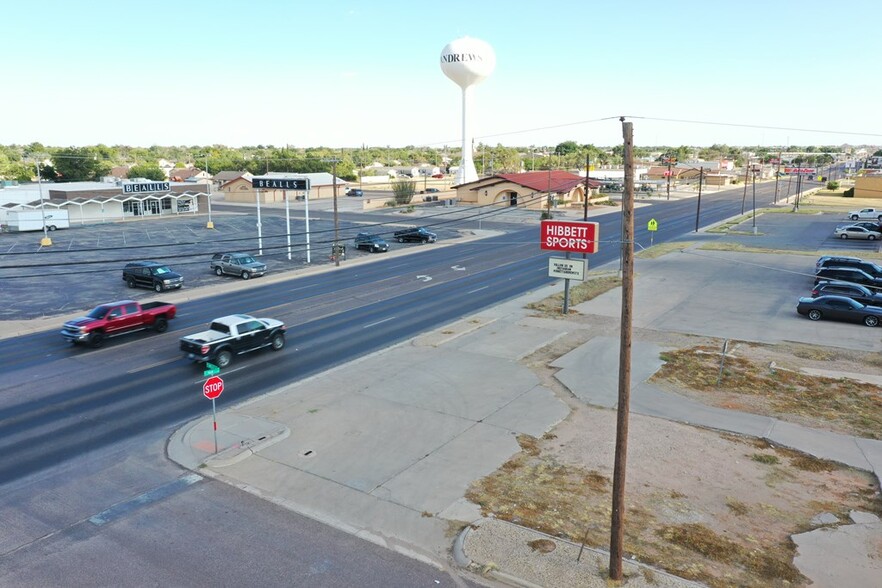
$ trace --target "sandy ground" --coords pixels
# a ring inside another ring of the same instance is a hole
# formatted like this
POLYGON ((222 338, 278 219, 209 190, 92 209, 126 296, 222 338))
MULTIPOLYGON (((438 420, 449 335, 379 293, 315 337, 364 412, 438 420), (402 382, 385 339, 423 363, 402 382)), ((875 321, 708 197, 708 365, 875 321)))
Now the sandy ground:
MULTIPOLYGON (((626 499, 625 551, 636 558, 685 578, 698 580, 713 586, 766 586, 807 585, 807 581, 792 564, 796 550, 789 536, 824 525, 814 518, 827 512, 846 524, 850 510, 882 513, 882 503, 874 478, 868 473, 809 458, 789 450, 769 446, 763 441, 632 414, 628 439, 626 499)), ((557 536, 603 548, 608 547, 616 426, 616 412, 582 405, 554 378, 549 362, 592 336, 611 333, 613 323, 598 324, 598 317, 591 317, 591 329, 570 334, 525 360, 548 386, 571 406, 571 415, 542 439, 521 438, 523 451, 492 475, 474 486, 468 498, 482 505, 484 513, 557 536)), ((716 345, 714 340, 644 331, 639 335, 670 347, 689 347, 698 344, 716 345)), ((766 347, 753 350, 759 361, 776 361, 792 365, 801 358, 787 353, 776 353, 766 347)), ((807 365, 824 361, 823 355, 804 353, 807 365)), ((857 366, 844 357, 843 369, 857 366)))

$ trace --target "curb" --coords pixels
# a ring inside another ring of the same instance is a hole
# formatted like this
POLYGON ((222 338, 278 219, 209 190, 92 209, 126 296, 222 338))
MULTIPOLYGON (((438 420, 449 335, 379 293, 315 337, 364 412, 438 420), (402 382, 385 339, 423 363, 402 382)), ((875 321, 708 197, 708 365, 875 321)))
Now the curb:
POLYGON ((237 463, 264 449, 273 445, 287 438, 291 432, 288 427, 283 427, 257 441, 251 440, 242 441, 238 447, 230 447, 218 453, 207 458, 203 463, 204 467, 215 468, 220 468, 229 466, 237 463))

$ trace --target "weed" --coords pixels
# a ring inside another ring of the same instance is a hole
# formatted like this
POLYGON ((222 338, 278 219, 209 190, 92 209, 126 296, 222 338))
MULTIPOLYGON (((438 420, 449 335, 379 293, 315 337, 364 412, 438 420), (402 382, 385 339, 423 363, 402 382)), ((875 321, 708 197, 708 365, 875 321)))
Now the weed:
POLYGON ((671 242, 667 243, 661 243, 635 253, 635 257, 643 259, 654 259, 676 251, 680 251, 693 245, 693 242, 671 242))
POLYGON ((534 552, 537 551, 541 553, 549 553, 556 549, 556 543, 550 540, 546 539, 536 539, 538 540, 529 541, 527 544, 534 552))
POLYGON ((770 465, 774 465, 779 463, 780 461, 778 457, 774 455, 763 454, 757 453, 751 454, 751 459, 756 462, 765 464, 770 465))
POLYGON ((731 497, 726 497, 726 506, 735 514, 739 516, 745 516, 749 511, 747 505, 731 497))
MULTIPOLYGON (((594 277, 570 289, 570 295, 569 304, 573 306, 592 299, 600 295, 621 285, 621 279, 616 276, 601 276, 599 277, 594 277)), ((563 293, 559 293, 551 296, 540 301, 532 303, 526 305, 527 308, 550 314, 560 314, 563 303, 563 293)))
POLYGON ((670 493, 670 498, 675 499, 685 498, 687 496, 686 495, 678 491, 672 490, 670 493))

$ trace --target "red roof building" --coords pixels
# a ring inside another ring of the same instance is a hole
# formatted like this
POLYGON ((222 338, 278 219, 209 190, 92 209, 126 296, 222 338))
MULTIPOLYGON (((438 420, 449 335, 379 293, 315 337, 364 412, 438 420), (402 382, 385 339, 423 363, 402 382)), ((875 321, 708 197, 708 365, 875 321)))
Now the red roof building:
MULTIPOLYGON (((551 170, 520 173, 499 174, 456 186, 457 197, 460 202, 479 205, 496 204, 508 206, 516 206, 533 209, 542 209, 549 205, 548 200, 550 195, 555 206, 580 206, 584 204, 586 189, 586 181, 584 177, 563 170, 551 170)), ((597 180, 588 179, 588 199, 596 195, 601 184, 597 180)))

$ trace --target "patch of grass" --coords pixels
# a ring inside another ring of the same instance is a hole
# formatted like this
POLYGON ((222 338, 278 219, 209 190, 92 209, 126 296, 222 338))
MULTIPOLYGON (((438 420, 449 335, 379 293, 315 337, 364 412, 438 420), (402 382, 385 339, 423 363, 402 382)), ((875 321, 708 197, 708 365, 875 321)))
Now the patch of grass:
POLYGON ((537 551, 541 553, 550 553, 556 549, 556 543, 550 540, 546 539, 539 539, 530 541, 526 544, 531 548, 532 551, 537 551))
POLYGON ((648 248, 635 253, 635 257, 643 259, 654 259, 675 251, 680 251, 693 245, 695 242, 669 242, 654 245, 648 248))
POLYGON ((702 524, 693 523, 680 525, 662 527, 657 532, 661 537, 674 544, 695 552, 709 559, 744 568, 750 571, 753 577, 770 585, 777 585, 782 582, 792 583, 808 581, 792 563, 795 550, 791 544, 788 548, 767 546, 763 549, 752 549, 723 537, 702 524))
POLYGON ((717 385, 720 361, 719 351, 702 345, 690 348, 664 352, 661 356, 665 363, 652 379, 665 380, 698 392, 711 391, 751 397, 759 401, 744 401, 745 405, 760 414, 777 417, 791 415, 821 423, 864 438, 882 439, 882 390, 877 386, 844 378, 831 378, 785 370, 769 371, 767 365, 753 362, 741 357, 726 355, 721 383, 717 385))
POLYGON ((833 461, 817 457, 788 448, 782 447, 775 447, 776 452, 789 459, 790 465, 805 471, 816 472, 834 471, 842 468, 842 466, 833 461))
POLYGON ((528 434, 519 434, 516 439, 523 451, 529 455, 538 455, 540 451, 538 439, 528 434))
POLYGON ((678 491, 672 490, 670 493, 670 498, 675 499, 685 498, 686 496, 685 494, 678 491))
POLYGON ((774 455, 769 455, 756 453, 751 456, 752 461, 769 465, 774 465, 780 463, 780 461, 778 457, 774 455))
POLYGON ((726 506, 735 514, 739 516, 743 516, 748 514, 749 510, 746 504, 727 496, 726 502, 726 506))
MULTIPOLYGON (((621 285, 621 279, 615 275, 593 277, 580 284, 570 288, 570 294, 569 303, 571 307, 594 298, 621 285)), ((549 314, 560 314, 563 306, 563 293, 561 292, 534 303, 527 304, 527 308, 549 314)))

